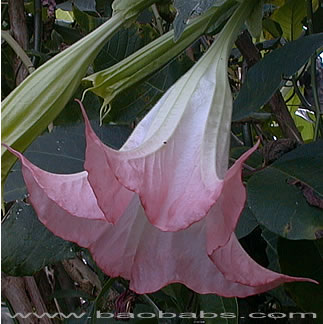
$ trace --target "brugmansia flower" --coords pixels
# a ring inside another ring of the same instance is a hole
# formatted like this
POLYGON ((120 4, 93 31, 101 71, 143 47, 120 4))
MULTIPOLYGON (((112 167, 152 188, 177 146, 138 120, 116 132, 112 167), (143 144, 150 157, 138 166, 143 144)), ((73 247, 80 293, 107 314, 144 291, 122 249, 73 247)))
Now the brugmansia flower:
MULTIPOLYGON (((182 283, 198 293, 214 293, 227 297, 244 297, 269 290, 284 282, 297 281, 315 281, 308 279, 292 277, 273 272, 262 267, 250 258, 241 246, 233 232, 229 233, 235 218, 243 207, 245 192, 241 179, 241 169, 243 161, 254 151, 256 147, 245 153, 226 174, 226 184, 220 198, 203 219, 186 229, 175 232, 161 231, 149 222, 137 194, 125 190, 110 174, 111 190, 117 199, 124 195, 124 212, 115 225, 109 222, 97 204, 97 200, 87 179, 87 172, 68 175, 51 174, 40 169, 28 161, 24 156, 8 147, 11 152, 19 157, 22 163, 22 171, 30 196, 29 198, 41 222, 56 235, 88 249, 99 267, 108 275, 114 277, 120 276, 130 281, 130 289, 140 294, 154 292, 168 284, 176 282, 182 283), (227 236, 229 234, 229 240, 222 246, 215 249, 213 243, 227 236)), ((111 209, 115 207, 111 199, 111 209)), ((108 198, 111 192, 107 192, 108 198)))
POLYGON ((84 111, 87 146, 84 172, 68 175, 53 174, 39 169, 19 153, 9 148, 22 161, 22 171, 30 196, 30 200, 41 222, 55 234, 90 250, 96 263, 111 277, 120 276, 130 281, 130 289, 138 293, 147 293, 155 291, 170 283, 179 282, 199 293, 213 293, 228 297, 236 296, 243 297, 271 289, 284 282, 297 281, 314 281, 309 279, 292 277, 273 272, 264 268, 251 259, 241 246, 234 233, 239 216, 244 206, 246 194, 241 177, 242 163, 256 150, 256 146, 247 152, 228 170, 228 153, 232 99, 227 77, 227 59, 234 38, 246 16, 250 13, 255 1, 249 0, 244 2, 232 17, 217 40, 197 64, 169 89, 157 104, 139 124, 122 148, 118 152, 106 147, 96 136, 84 111))

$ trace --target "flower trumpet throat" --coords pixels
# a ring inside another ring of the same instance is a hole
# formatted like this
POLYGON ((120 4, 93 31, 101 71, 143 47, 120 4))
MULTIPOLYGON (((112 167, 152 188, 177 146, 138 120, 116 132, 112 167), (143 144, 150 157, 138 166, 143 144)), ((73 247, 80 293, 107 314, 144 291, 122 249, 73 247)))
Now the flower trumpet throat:
POLYGON ((235 12, 211 47, 199 61, 171 87, 138 126, 128 140, 118 152, 103 145, 86 122, 88 143, 86 151, 88 158, 85 163, 85 169, 89 174, 88 178, 98 200, 98 204, 109 220, 115 222, 122 213, 123 208, 119 208, 120 213, 111 210, 110 201, 106 195, 110 187, 110 182, 104 180, 99 174, 108 175, 112 173, 124 187, 138 194, 150 222, 163 231, 176 231, 187 227, 203 218, 221 194, 225 175, 227 171, 232 109, 232 97, 227 75, 227 61, 233 42, 243 23, 250 13, 256 0, 245 1, 235 12), (93 160, 91 156, 101 156, 98 168, 98 159, 93 160))
POLYGON ((104 145, 95 134, 80 101, 85 122, 86 150, 84 167, 86 171, 69 175, 58 175, 41 170, 16 151, 6 147, 21 160, 23 176, 30 195, 29 199, 42 223, 56 235, 89 249, 96 263, 108 276, 115 277, 120 276, 130 281, 130 289, 140 294, 154 292, 173 282, 181 283, 199 293, 213 293, 227 297, 243 297, 264 292, 285 282, 298 281, 316 282, 311 279, 292 277, 271 271, 257 264, 243 249, 233 232, 245 203, 246 193, 241 177, 243 163, 257 148, 258 144, 242 155, 228 171, 228 157, 232 104, 232 99, 227 77, 227 59, 234 39, 241 25, 250 12, 255 1, 249 0, 242 3, 209 50, 200 61, 170 88, 155 106, 138 125, 121 149, 116 151, 104 145))

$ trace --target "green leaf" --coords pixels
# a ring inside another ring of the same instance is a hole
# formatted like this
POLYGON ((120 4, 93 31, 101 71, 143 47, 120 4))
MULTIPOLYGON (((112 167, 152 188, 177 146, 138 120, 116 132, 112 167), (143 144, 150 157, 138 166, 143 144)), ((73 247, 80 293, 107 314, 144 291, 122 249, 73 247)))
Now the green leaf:
POLYGON ((321 208, 311 205, 313 199, 323 199, 323 184, 322 180, 323 168, 323 141, 319 141, 314 143, 304 145, 288 153, 267 168, 257 173, 249 180, 247 185, 248 191, 248 204, 259 223, 271 231, 283 237, 291 239, 315 239, 321 237, 321 232, 323 229, 323 212, 321 208))
POLYGON ((261 36, 262 28, 262 24, 263 10, 264 0, 262 0, 257 2, 255 6, 253 11, 246 21, 246 24, 249 31, 253 38, 258 38, 261 36))
MULTIPOLYGON (((308 113, 307 114, 308 121, 304 118, 303 118, 298 115, 296 115, 297 110, 300 108, 301 104, 299 97, 295 94, 293 98, 287 103, 287 106, 295 123, 296 126, 300 132, 303 140, 306 143, 313 140, 314 136, 314 129, 315 125, 314 121, 309 121, 311 120, 308 113)), ((291 90, 287 95, 289 98, 292 93, 293 89, 291 89, 291 90)), ((304 89, 300 89, 301 92, 302 91, 304 89)), ((306 114, 306 112, 303 113, 306 114)))
POLYGON ((291 76, 295 73, 306 63, 310 56, 314 53, 316 49, 323 45, 323 33, 307 36, 299 39, 293 42, 291 42, 267 55, 250 69, 247 74, 246 79, 234 103, 233 112, 233 121, 242 121, 252 117, 271 97, 280 86, 283 78, 291 76))
MULTIPOLYGON (((140 13, 143 9, 152 4, 155 0, 139 0, 130 2, 127 0, 118 0, 113 2, 116 12, 107 22, 82 39, 54 57, 41 66, 26 79, 3 101, 2 108, 2 141, 8 145, 20 151, 24 151, 37 136, 48 126, 64 107, 79 85, 82 77, 85 75, 89 65, 107 40, 123 25, 140 13)), ((2 147, 2 179, 5 179, 16 158, 2 147)))
POLYGON ((205 324, 238 324, 238 318, 237 316, 238 312, 238 307, 236 298, 226 298, 212 294, 208 294, 204 295, 199 295, 200 305, 200 309, 204 311, 204 313, 214 313, 219 316, 212 318, 204 318, 205 324))
POLYGON ((78 31, 73 28, 59 25, 60 24, 55 23, 54 26, 54 30, 62 36, 64 40, 64 43, 70 45, 76 42, 82 38, 82 36, 78 31))
POLYGON ((57 5, 57 8, 67 11, 71 11, 73 10, 73 6, 77 6, 79 10, 84 11, 92 12, 96 12, 96 1, 94 0, 69 0, 67 1, 66 1, 57 5))
POLYGON ((61 260, 74 257, 73 247, 74 245, 55 236, 40 223, 32 207, 24 202, 16 202, 10 209, 1 227, 2 241, 1 253, 2 261, 2 271, 9 275, 18 276, 25 276, 32 275, 47 265, 55 263, 61 260))
POLYGON ((90 32, 99 26, 106 21, 107 21, 107 18, 97 17, 95 17, 84 12, 80 10, 79 10, 77 6, 73 6, 73 11, 74 17, 76 21, 85 32, 88 33, 90 32))
POLYGON ((276 22, 275 21, 270 19, 271 18, 267 18, 263 20, 262 23, 263 28, 273 36, 271 37, 277 38, 282 36, 283 32, 280 25, 276 22))
MULTIPOLYGON (((276 234, 271 232, 263 227, 261 235, 266 242, 267 243, 266 252, 269 263, 266 268, 280 273, 282 272, 280 267, 278 254, 277 249, 278 242, 279 236, 276 234)), ((278 299, 281 304, 285 306, 295 306, 295 304, 291 298, 287 295, 285 290, 284 290, 283 286, 280 286, 268 292, 268 293, 278 299)))
POLYGON ((175 0, 174 5, 177 11, 177 14, 174 21, 174 41, 177 41, 181 36, 187 24, 188 19, 195 14, 199 15, 203 13, 211 7, 214 6, 219 6, 225 3, 227 0, 193 0, 189 1, 183 0, 175 0))
POLYGON ((240 216, 237 226, 235 230, 235 233, 238 239, 240 239, 246 236, 252 232, 258 225, 257 219, 255 217, 247 203, 246 204, 246 205, 240 216))
POLYGON ((113 1, 114 0, 96 0, 96 8, 99 14, 100 12, 101 16, 107 17, 111 17, 112 13, 112 9, 111 5, 113 1))
MULTIPOLYGON (((153 40, 159 36, 150 25, 140 24, 136 23, 127 28, 123 28, 118 31, 105 45, 100 52, 94 61, 93 67, 95 72, 101 71, 108 68, 113 68, 113 66, 131 55, 149 43, 153 40)), ((86 79, 90 77, 84 78, 86 79)))
POLYGON ((322 288, 323 276, 323 261, 319 251, 322 251, 323 245, 323 240, 315 241, 309 241, 303 240, 297 241, 293 241, 280 238, 278 241, 278 248, 279 262, 283 273, 293 276, 304 277, 310 278, 316 280, 322 284, 320 285, 316 285, 312 283, 299 282, 297 283, 289 283, 284 285, 286 289, 292 298, 304 311, 309 312, 316 313, 318 319, 323 319, 323 292, 322 288))
POLYGON ((192 292, 185 286, 179 283, 175 283, 165 286, 167 287, 162 288, 162 292, 169 298, 173 298, 172 299, 177 308, 178 313, 179 312, 184 312, 184 311, 186 307, 189 303, 191 298, 192 298, 192 292))
POLYGON ((303 30, 303 26, 302 21, 306 15, 306 0, 287 0, 284 5, 279 8, 275 11, 271 17, 271 19, 279 23, 283 31, 283 35, 288 41, 292 41, 297 39, 301 34, 303 30))
POLYGON ((267 268, 273 271, 279 272, 281 271, 278 258, 277 245, 279 236, 265 228, 264 229, 263 227, 261 236, 263 237, 267 244, 266 253, 268 258, 269 264, 267 268))

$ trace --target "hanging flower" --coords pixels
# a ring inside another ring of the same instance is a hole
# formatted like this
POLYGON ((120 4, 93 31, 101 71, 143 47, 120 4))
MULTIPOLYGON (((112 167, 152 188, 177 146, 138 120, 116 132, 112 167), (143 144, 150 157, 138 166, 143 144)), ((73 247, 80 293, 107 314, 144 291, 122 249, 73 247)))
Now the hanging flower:
MULTIPOLYGON (((216 249, 212 245, 212 240, 223 236, 228 230, 226 225, 231 223, 232 210, 240 210, 243 206, 245 191, 241 179, 241 167, 243 162, 254 151, 255 147, 244 154, 228 172, 225 179, 226 189, 204 219, 183 230, 172 232, 161 231, 149 222, 141 205, 137 194, 129 191, 129 201, 122 215, 114 225, 108 222, 97 204, 96 198, 87 179, 87 172, 68 175, 53 174, 40 169, 31 163, 17 151, 6 147, 21 160, 23 176, 30 194, 29 198, 41 222, 56 235, 66 240, 72 241, 89 250, 98 266, 107 274, 112 277, 120 276, 130 281, 130 289, 139 294, 154 292, 171 283, 178 282, 199 293, 213 293, 227 297, 244 297, 269 290, 284 282, 297 281, 316 281, 308 279, 292 277, 276 273, 262 267, 250 258, 241 246, 233 232, 225 245, 216 249), (236 191, 240 192, 239 199, 232 196, 236 191)), ((112 181, 111 186, 116 186, 112 181)))
POLYGON ((232 108, 232 96, 227 76, 227 61, 234 40, 241 26, 251 10, 255 1, 245 1, 233 15, 211 47, 198 63, 177 81, 165 94, 138 126, 128 140, 118 152, 104 145, 92 131, 86 122, 87 142, 85 169, 89 174, 88 178, 101 209, 109 221, 115 223, 122 214, 125 208, 126 188, 138 194, 150 222, 163 231, 176 231, 184 229, 203 218, 218 199, 223 191, 224 179, 228 166, 228 161, 232 108), (119 190, 120 199, 113 199, 115 193, 111 186, 110 177, 116 177, 125 188, 119 190), (114 202, 115 208, 110 208, 112 199, 114 202), (107 192, 112 192, 108 199, 107 192))
POLYGON ((199 293, 214 293, 227 297, 237 296, 242 297, 260 293, 273 288, 284 282, 297 281, 314 281, 309 279, 292 277, 276 273, 264 268, 251 259, 241 246, 234 233, 237 222, 245 203, 246 193, 241 177, 242 163, 256 150, 257 145, 241 156, 228 171, 228 157, 232 104, 231 93, 227 78, 227 60, 234 38, 245 18, 250 12, 255 1, 244 1, 232 17, 216 41, 200 61, 173 86, 139 124, 119 152, 106 147, 95 134, 81 104, 85 121, 87 147, 84 167, 86 171, 70 175, 58 175, 41 170, 16 151, 6 147, 22 161, 22 171, 30 196, 30 200, 41 222, 56 235, 89 249, 99 267, 111 277, 120 276, 130 281, 130 289, 140 294, 156 291, 170 283, 179 282, 199 293))

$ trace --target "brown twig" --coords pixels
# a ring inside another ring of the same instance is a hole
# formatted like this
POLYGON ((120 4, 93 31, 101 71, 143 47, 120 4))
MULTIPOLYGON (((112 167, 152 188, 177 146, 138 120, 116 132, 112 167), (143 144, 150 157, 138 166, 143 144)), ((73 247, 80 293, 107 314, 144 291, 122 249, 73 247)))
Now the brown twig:
MULTIPOLYGON (((3 274, 2 277, 2 283, 1 290, 3 294, 10 304, 15 313, 20 313, 26 315, 29 313, 36 313, 39 315, 46 313, 48 313, 45 305, 42 298, 37 285, 33 277, 15 277, 7 276, 3 274)), ((52 320, 45 316, 42 318, 38 318, 32 315, 26 318, 18 317, 19 323, 22 324, 53 324, 52 320)))
MULTIPOLYGON (((24 0, 10 0, 8 3, 8 10, 10 22, 10 31, 13 37, 22 49, 26 50, 28 47, 28 33, 24 8, 24 0)), ((21 60, 17 57, 14 64, 14 70, 16 74, 16 85, 18 85, 25 79, 28 74, 28 70, 21 64, 21 60)))
POLYGON ((77 258, 62 261, 63 266, 65 270, 74 282, 79 283, 80 289, 90 295, 97 296, 102 288, 101 282, 95 272, 92 271, 87 265, 83 263, 81 259, 77 258))
MULTIPOLYGON (((293 139, 300 143, 303 143, 301 135, 296 126, 295 123, 290 114, 283 98, 280 92, 281 91, 277 91, 269 101, 269 105, 272 111, 273 116, 274 116, 281 128, 283 135, 288 138, 293 139)), ((249 33, 246 29, 238 38, 236 42, 236 45, 245 59, 247 63, 249 68, 256 63, 261 59, 261 55, 256 47, 253 43, 249 33)))

